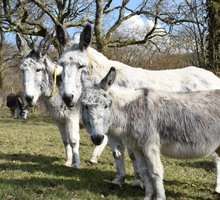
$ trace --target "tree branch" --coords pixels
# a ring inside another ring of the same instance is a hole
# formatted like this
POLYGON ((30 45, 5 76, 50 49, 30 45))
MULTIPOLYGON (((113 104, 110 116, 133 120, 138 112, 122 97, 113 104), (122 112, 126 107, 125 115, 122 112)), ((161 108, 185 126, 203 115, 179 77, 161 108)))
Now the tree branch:
POLYGON ((47 14, 51 19, 54 23, 55 25, 59 24, 58 20, 57 20, 56 16, 53 15, 52 12, 49 11, 44 4, 43 4, 38 0, 32 0, 35 4, 47 14))

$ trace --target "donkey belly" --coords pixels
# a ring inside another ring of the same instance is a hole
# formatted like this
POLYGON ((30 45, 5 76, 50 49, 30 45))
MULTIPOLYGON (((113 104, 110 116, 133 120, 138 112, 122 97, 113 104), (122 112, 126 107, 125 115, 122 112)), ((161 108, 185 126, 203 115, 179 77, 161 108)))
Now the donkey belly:
POLYGON ((219 146, 219 144, 213 144, 207 145, 209 144, 197 145, 186 144, 174 143, 165 143, 161 145, 161 153, 166 156, 173 157, 171 158, 185 159, 189 159, 205 157, 210 156, 219 146))

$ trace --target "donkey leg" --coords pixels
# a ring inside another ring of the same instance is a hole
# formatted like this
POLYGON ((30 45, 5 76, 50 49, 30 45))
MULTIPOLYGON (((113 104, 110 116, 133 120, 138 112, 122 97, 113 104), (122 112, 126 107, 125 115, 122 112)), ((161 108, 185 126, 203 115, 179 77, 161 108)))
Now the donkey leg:
POLYGON ((15 114, 15 109, 14 108, 10 108, 11 116, 13 119, 15 115, 14 112, 15 114))
POLYGON ((14 119, 18 119, 19 117, 19 108, 17 107, 14 111, 14 119))
POLYGON ((56 123, 58 126, 62 140, 64 145, 66 157, 65 166, 70 167, 71 167, 72 163, 72 149, 68 141, 68 137, 65 129, 65 125, 57 121, 56 122, 56 123))
POLYGON ((72 156, 73 158, 72 153, 72 148, 69 143, 70 142, 65 142, 67 141, 63 142, 64 144, 65 151, 66 157, 65 166, 70 167, 72 167, 72 156))
POLYGON ((220 156, 219 158, 220 154, 220 148, 218 149, 217 149, 216 153, 212 154, 212 158, 216 165, 216 186, 215 191, 218 193, 220 193, 220 156))
POLYGON ((90 163, 94 164, 98 164, 98 159, 101 155, 104 149, 108 142, 108 138, 105 134, 104 139, 101 145, 97 145, 93 151, 92 156, 90 160, 90 163))
POLYGON ((80 164, 79 149, 79 140, 80 142, 79 136, 77 140, 76 138, 72 140, 70 140, 70 144, 72 148, 73 154, 73 158, 72 167, 75 168, 79 169, 80 168, 80 164))
POLYGON ((128 152, 129 156, 132 161, 134 172, 134 179, 132 185, 132 186, 136 187, 140 187, 143 188, 143 182, 141 180, 138 170, 138 164, 136 158, 135 160, 135 156, 132 150, 128 148, 128 152))
POLYGON ((112 184, 116 185, 120 187, 124 184, 125 178, 125 169, 124 156, 124 152, 125 148, 120 139, 116 137, 110 136, 109 134, 109 143, 111 148, 115 163, 115 169, 116 169, 114 181, 113 179, 112 184))
POLYGON ((80 164, 79 149, 79 143, 80 139, 79 130, 79 112, 74 112, 76 113, 72 113, 72 114, 67 120, 66 118, 66 122, 65 126, 69 141, 70 145, 72 149, 72 156, 73 154, 72 161, 72 167, 76 168, 80 168, 80 164))
POLYGON ((153 184, 156 191, 156 199, 159 200, 164 200, 166 199, 164 186, 163 183, 163 166, 160 157, 160 152, 159 145, 155 144, 151 143, 153 142, 148 142, 150 143, 146 144, 143 152, 145 157, 149 172, 152 179, 153 184))
POLYGON ((149 200, 153 199, 153 197, 155 193, 154 187, 153 186, 152 179, 151 179, 147 165, 143 152, 139 151, 132 151, 135 158, 136 163, 137 165, 138 173, 141 180, 142 181, 144 182, 145 192, 145 196, 144 200, 149 200))

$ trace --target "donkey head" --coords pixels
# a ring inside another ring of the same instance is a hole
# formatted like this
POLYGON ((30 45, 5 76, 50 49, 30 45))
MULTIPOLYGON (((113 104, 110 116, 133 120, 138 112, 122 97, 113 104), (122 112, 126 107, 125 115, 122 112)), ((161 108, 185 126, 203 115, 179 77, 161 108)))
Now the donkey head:
POLYGON ((99 145, 102 143, 104 136, 108 131, 110 125, 111 113, 111 108, 112 102, 111 98, 107 93, 107 91, 114 81, 116 76, 116 71, 114 67, 112 67, 106 76, 101 81, 99 84, 93 84, 90 80, 88 74, 88 73, 83 72, 82 75, 81 80, 82 78, 83 91, 81 99, 82 105, 82 116, 83 122, 85 126, 91 137, 92 141, 94 144, 99 145))
POLYGON ((54 73, 53 72, 55 65, 56 64, 52 64, 52 62, 46 55, 47 52, 49 48, 51 39, 50 36, 45 37, 41 42, 38 48, 30 50, 25 40, 18 34, 16 36, 16 40, 18 48, 23 56, 23 59, 20 65, 20 69, 22 73, 23 77, 23 82, 25 94, 25 98, 29 106, 33 106, 37 101, 42 94, 48 95, 49 91, 48 91, 52 84, 53 83, 49 83, 49 77, 48 72, 54 73))
MULTIPOLYGON (((62 77, 62 97, 65 103, 68 107, 72 107, 76 104, 80 97, 82 92, 82 86, 80 78, 81 78, 81 73, 83 69, 87 71, 89 71, 89 67, 88 48, 92 40, 92 29, 90 24, 86 25, 80 36, 80 41, 77 43, 73 44, 71 48, 67 51, 65 51, 61 57, 58 62, 63 68, 62 77)), ((67 43, 66 40, 66 34, 64 34, 65 31, 63 30, 61 26, 58 25, 57 30, 57 34, 59 42, 60 40, 61 45, 65 45, 67 43)))

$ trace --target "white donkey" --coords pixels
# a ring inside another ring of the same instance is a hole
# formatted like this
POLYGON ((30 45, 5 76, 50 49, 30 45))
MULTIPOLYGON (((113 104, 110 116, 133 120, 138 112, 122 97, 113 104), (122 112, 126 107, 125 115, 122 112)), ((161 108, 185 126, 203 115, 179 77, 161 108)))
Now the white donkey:
MULTIPOLYGON (((78 44, 73 44, 71 48, 65 51, 58 62, 63 67, 62 76, 62 97, 68 107, 73 107, 78 101, 82 92, 82 85, 80 79, 82 70, 90 71, 91 80, 92 79, 99 81, 109 70, 111 66, 115 66, 118 74, 115 81, 115 85, 127 88, 135 88, 148 87, 165 91, 191 91, 213 89, 220 89, 220 79, 211 72, 197 67, 189 67, 173 70, 163 70, 153 71, 140 68, 134 68, 116 61, 110 60, 90 46, 92 39, 92 30, 90 25, 86 25, 80 36, 80 40, 78 44)), ((121 185, 123 183, 125 174, 124 157, 124 146, 118 137, 111 137, 110 142, 112 147, 113 155, 115 155, 116 177, 113 183, 121 185), (117 147, 116 151, 113 150, 117 147)), ((217 171, 217 182, 216 191, 220 193, 220 160, 216 155, 217 171)), ((66 43, 65 31, 60 27, 58 25, 58 34, 63 45, 66 43)))
POLYGON ((160 153, 172 157, 182 159, 189 159, 210 156, 214 151, 220 155, 220 90, 213 90, 179 93, 181 92, 165 92, 154 90, 147 88, 137 89, 113 88, 109 88, 115 80, 116 70, 112 67, 106 77, 98 84, 92 84, 89 78, 84 75, 87 73, 82 73, 82 80, 84 88, 82 98, 82 114, 83 121, 92 139, 95 144, 101 144, 105 134, 115 135, 121 139, 125 145, 132 149, 138 164, 138 168, 143 179, 145 188, 145 200, 149 200, 153 199, 155 194, 157 200, 166 200, 163 182, 163 168, 160 157, 160 153))
POLYGON ((34 49, 30 51, 29 47, 27 45, 25 40, 17 33, 16 39, 18 48, 24 56, 22 61, 20 65, 20 69, 23 75, 23 81, 25 94, 25 98, 29 105, 32 106, 36 103, 40 96, 42 96, 44 100, 46 106, 51 116, 56 123, 59 129, 63 142, 65 149, 66 156, 66 160, 65 165, 69 167, 80 168, 79 147, 79 142, 80 138, 79 133, 79 123, 80 117, 79 106, 76 105, 74 108, 68 108, 63 102, 61 97, 59 88, 60 86, 60 80, 57 74, 60 74, 62 69, 55 65, 52 61, 46 54, 47 51, 50 45, 50 38, 48 37, 44 38, 41 42, 37 50, 34 49))

